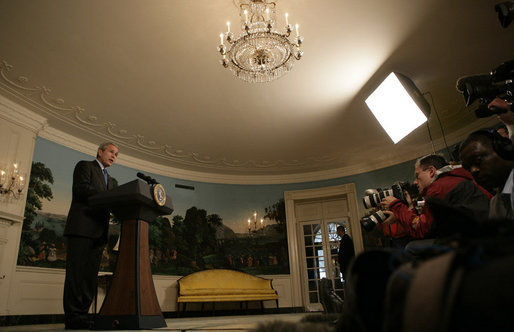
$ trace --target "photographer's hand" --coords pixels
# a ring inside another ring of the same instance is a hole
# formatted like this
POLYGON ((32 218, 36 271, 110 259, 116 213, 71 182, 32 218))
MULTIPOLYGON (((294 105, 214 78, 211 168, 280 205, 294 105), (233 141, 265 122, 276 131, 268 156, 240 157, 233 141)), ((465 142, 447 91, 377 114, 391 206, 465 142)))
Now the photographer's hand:
POLYGON ((488 104, 488 108, 496 113, 500 110, 504 112, 497 115, 498 119, 502 121, 504 124, 509 125, 513 125, 514 123, 514 114, 511 110, 511 106, 504 100, 500 98, 496 97, 492 102, 488 104))
POLYGON ((383 209, 389 209, 392 202, 396 201, 398 199, 393 196, 386 196, 381 202, 380 204, 383 209))
POLYGON ((389 225, 389 224, 397 222, 398 220, 392 211, 388 210, 383 210, 383 212, 387 217, 382 223, 382 225, 389 225))

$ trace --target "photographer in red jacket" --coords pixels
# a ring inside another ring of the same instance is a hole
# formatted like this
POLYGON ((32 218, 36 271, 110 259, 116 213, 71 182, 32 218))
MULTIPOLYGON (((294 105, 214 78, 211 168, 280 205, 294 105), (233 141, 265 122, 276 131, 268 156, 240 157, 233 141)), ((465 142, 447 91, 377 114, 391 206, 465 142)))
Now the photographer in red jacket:
MULTIPOLYGON (((476 184, 472 176, 468 171, 461 167, 450 166, 442 156, 433 154, 419 159, 416 163, 414 184, 418 187, 420 193, 426 200, 435 199, 458 211, 478 220, 483 220, 487 219, 489 208, 489 200, 492 196, 488 191, 476 184)), ((408 231, 411 236, 416 239, 433 238, 449 234, 441 234, 441 227, 446 225, 435 225, 433 214, 429 204, 425 204, 420 214, 413 208, 410 208, 396 197, 388 196, 381 201, 381 206, 392 211, 395 216, 408 231)))

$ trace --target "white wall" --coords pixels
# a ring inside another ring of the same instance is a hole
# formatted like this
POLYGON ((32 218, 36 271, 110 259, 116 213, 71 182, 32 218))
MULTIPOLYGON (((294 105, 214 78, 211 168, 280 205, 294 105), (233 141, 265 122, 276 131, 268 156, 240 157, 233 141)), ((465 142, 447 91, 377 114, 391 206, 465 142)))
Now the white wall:
MULTIPOLYGON (((0 197, 0 315, 18 315, 63 314, 62 299, 65 270, 19 266, 16 265, 23 218, 26 195, 18 199, 0 197)), ((21 172, 26 174, 28 179, 35 141, 38 135, 81 152, 86 152, 90 153, 96 149, 96 145, 75 138, 47 126, 45 119, 0 96, 0 164, 15 161, 20 162, 21 172)), ((165 312, 176 311, 177 282, 178 276, 154 276, 154 283, 161 310, 165 312)), ((291 277, 288 275, 262 276, 273 280, 273 285, 279 295, 279 306, 283 308, 298 306, 292 301, 293 295, 291 277)), ((117 162, 131 167, 142 162, 128 158, 129 162, 124 164, 121 157, 117 162)), ((98 311, 106 292, 100 287, 98 297, 98 311)), ((265 301, 265 308, 275 308, 275 301, 265 301)), ((230 309, 232 304, 226 304, 215 307, 221 309, 225 306, 230 309)), ((239 308, 239 303, 234 303, 233 309, 239 308)), ((258 303, 252 303, 249 307, 258 306, 258 303)), ((162 175, 177 176, 168 174, 162 175)), ((198 309, 192 306, 191 309, 198 309)), ((156 164, 155 169, 159 168, 156 164)))
MULTIPOLYGON (((25 110, 19 106, 0 96, 0 165, 5 166, 15 162, 19 162, 19 171, 28 178, 30 169, 35 141, 37 134, 46 124, 45 119, 25 110)), ((16 263, 26 198, 26 188, 23 195, 18 199, 5 195, 0 195, 0 315, 9 314, 12 303, 11 299, 12 289, 17 277, 16 272, 16 263)))

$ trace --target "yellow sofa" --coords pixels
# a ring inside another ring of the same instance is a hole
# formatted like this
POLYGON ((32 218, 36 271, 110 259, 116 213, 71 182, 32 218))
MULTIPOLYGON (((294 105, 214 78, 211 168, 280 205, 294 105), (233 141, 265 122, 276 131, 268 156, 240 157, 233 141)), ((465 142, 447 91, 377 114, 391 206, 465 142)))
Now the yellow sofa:
POLYGON ((199 302, 203 304, 207 302, 212 302, 214 307, 214 302, 244 302, 248 305, 248 301, 260 301, 263 309, 263 300, 275 300, 278 309, 278 295, 272 286, 272 280, 255 276, 239 271, 223 269, 213 269, 200 271, 183 277, 178 280, 178 294, 177 299, 179 313, 180 311, 180 303, 183 303, 183 311, 186 311, 186 304, 190 302, 199 302))

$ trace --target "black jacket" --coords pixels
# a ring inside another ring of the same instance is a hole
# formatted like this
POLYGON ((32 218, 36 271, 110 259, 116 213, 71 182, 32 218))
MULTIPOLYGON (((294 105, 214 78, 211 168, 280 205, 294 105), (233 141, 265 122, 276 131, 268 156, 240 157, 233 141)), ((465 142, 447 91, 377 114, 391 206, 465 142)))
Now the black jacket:
POLYGON ((106 187, 104 178, 101 167, 96 160, 91 161, 82 161, 78 162, 74 169, 73 178, 72 200, 64 231, 64 236, 79 236, 96 239, 103 238, 106 242, 107 238, 109 215, 109 211, 105 209, 95 209, 89 206, 88 201, 89 197, 95 194, 112 189, 114 183, 109 175, 109 188, 106 187))
POLYGON ((353 241, 347 233, 342 238, 340 242, 340 246, 338 254, 338 259, 341 271, 345 280, 346 278, 346 273, 349 265, 352 259, 355 255, 353 241))

